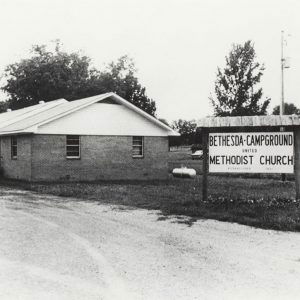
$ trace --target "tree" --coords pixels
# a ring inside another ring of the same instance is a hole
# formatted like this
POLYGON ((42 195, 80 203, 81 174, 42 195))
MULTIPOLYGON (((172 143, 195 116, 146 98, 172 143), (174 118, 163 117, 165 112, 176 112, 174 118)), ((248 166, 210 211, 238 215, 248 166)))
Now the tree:
POLYGON ((194 143, 195 141, 195 137, 197 125, 195 121, 193 120, 187 121, 189 120, 178 119, 180 120, 173 121, 172 126, 173 129, 179 132, 181 136, 180 136, 179 140, 182 145, 189 145, 194 143))
MULTIPOLYGON (((297 114, 295 115, 300 115, 300 109, 296 107, 293 103, 284 103, 284 114, 288 115, 297 114)), ((273 115, 279 115, 280 113, 280 106, 278 105, 273 108, 273 115)))
POLYGON ((222 71, 219 67, 217 73, 217 78, 215 82, 215 97, 209 97, 214 107, 215 115, 218 116, 240 116, 263 115, 265 114, 270 101, 270 99, 266 99, 260 104, 263 93, 261 88, 256 89, 256 85, 260 82, 264 66, 255 61, 256 55, 253 44, 248 40, 244 45, 234 44, 232 50, 226 58, 226 67, 222 71))
POLYGON ((45 45, 40 46, 36 45, 31 48, 32 57, 28 59, 23 59, 19 62, 7 66, 5 72, 6 83, 2 88, 9 96, 10 107, 16 109, 36 104, 41 100, 48 102, 60 98, 65 98, 68 100, 73 100, 82 96, 86 96, 83 91, 86 84, 90 76, 90 60, 87 56, 83 56, 78 53, 67 53, 60 50, 60 45, 58 41, 54 51, 48 51, 45 45))
POLYGON ((146 95, 146 88, 142 86, 139 82, 137 77, 135 76, 136 70, 133 60, 126 55, 121 57, 115 62, 111 62, 104 71, 101 72, 94 69, 90 80, 87 85, 87 94, 93 95, 112 91, 116 93, 120 96, 129 101, 135 105, 148 113, 153 116, 155 116, 156 110, 156 106, 155 102, 146 95))
POLYGON ((11 108, 15 109, 37 104, 40 100, 49 101, 60 98, 64 98, 70 101, 99 94, 113 91, 143 110, 155 116, 156 108, 155 102, 146 95, 146 89, 140 84, 136 75, 136 70, 133 61, 128 56, 123 56, 116 61, 111 63, 102 72, 92 67, 90 58, 77 52, 69 53, 62 51, 60 42, 56 41, 55 49, 51 51, 44 45, 41 46, 37 45, 33 46, 31 52, 32 56, 29 58, 7 66, 4 75, 6 82, 2 88, 9 96, 9 104, 11 108))

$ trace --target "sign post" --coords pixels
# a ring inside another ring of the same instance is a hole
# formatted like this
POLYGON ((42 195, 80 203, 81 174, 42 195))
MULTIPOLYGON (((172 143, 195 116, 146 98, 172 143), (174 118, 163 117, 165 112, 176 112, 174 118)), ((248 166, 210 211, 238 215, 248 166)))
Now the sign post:
POLYGON ((295 158, 295 168, 294 166, 295 174, 295 179, 296 195, 296 199, 300 199, 300 128, 296 128, 295 131, 295 154, 294 152, 295 158))
POLYGON ((202 187, 202 199, 203 201, 207 201, 207 197, 208 173, 208 155, 209 157, 208 148, 208 130, 206 129, 205 128, 202 132, 202 136, 203 154, 203 168, 202 187))

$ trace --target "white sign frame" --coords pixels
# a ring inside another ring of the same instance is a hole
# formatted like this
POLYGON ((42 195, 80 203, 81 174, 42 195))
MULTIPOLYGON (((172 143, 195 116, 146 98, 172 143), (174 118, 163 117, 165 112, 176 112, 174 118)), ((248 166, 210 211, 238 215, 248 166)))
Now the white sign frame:
POLYGON ((228 132, 214 133, 210 132, 208 138, 208 169, 210 173, 286 173, 290 174, 294 173, 294 133, 290 131, 288 132, 228 132))

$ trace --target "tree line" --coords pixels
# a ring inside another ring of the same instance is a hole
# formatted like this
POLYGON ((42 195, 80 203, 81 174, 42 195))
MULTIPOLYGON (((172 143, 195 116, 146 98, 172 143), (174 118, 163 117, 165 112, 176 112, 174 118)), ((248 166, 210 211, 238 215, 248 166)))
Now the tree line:
MULTIPOLYGON (((34 45, 31 50, 31 57, 9 65, 5 69, 3 76, 5 83, 1 88, 7 95, 7 101, 0 102, 0 112, 4 112, 7 108, 16 109, 36 104, 42 100, 46 102, 60 98, 64 98, 70 101, 112 91, 156 118, 156 102, 146 94, 146 89, 139 81, 136 68, 133 60, 125 55, 100 70, 93 66, 89 57, 78 52, 68 53, 62 50, 62 43, 56 40, 53 51, 44 45, 34 45)), ((237 116, 266 115, 271 99, 263 96, 263 89, 259 86, 265 66, 256 61, 256 53, 252 42, 248 41, 243 44, 233 44, 232 48, 225 60, 225 67, 217 69, 214 92, 209 98, 214 110, 214 116, 237 116)), ((188 120, 178 119, 169 124, 165 119, 160 120, 179 132, 181 137, 174 140, 172 144, 196 144, 201 143, 201 134, 196 131, 197 126, 195 120, 188 120)), ((285 103, 285 114, 295 114, 300 115, 300 109, 291 103, 285 103)), ((279 106, 274 106, 272 114, 279 114, 279 106)))
POLYGON ((78 52, 68 53, 62 50, 61 43, 56 40, 55 49, 51 51, 44 45, 34 45, 31 50, 31 57, 9 65, 5 68, 4 77, 5 83, 1 88, 8 96, 7 101, 0 104, 0 108, 3 112, 6 108, 17 109, 36 104, 42 100, 46 102, 61 98, 64 98, 70 101, 108 92, 114 92, 155 117, 156 113, 156 104, 154 100, 147 96, 145 87, 141 85, 136 74, 136 69, 133 60, 125 55, 121 57, 115 62, 109 63, 102 71, 92 66, 90 58, 78 52))

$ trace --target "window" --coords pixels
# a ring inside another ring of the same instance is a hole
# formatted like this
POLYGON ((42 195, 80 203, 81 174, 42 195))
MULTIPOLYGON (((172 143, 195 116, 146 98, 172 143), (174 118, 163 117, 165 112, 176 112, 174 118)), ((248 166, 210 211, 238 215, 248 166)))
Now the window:
POLYGON ((67 135, 66 140, 66 157, 69 158, 80 158, 80 137, 77 135, 67 135))
POLYGON ((11 158, 13 159, 17 159, 17 138, 16 136, 12 136, 11 139, 11 158))
POLYGON ((139 136, 134 136, 132 142, 132 157, 136 158, 140 158, 144 156, 144 141, 143 137, 139 136))

